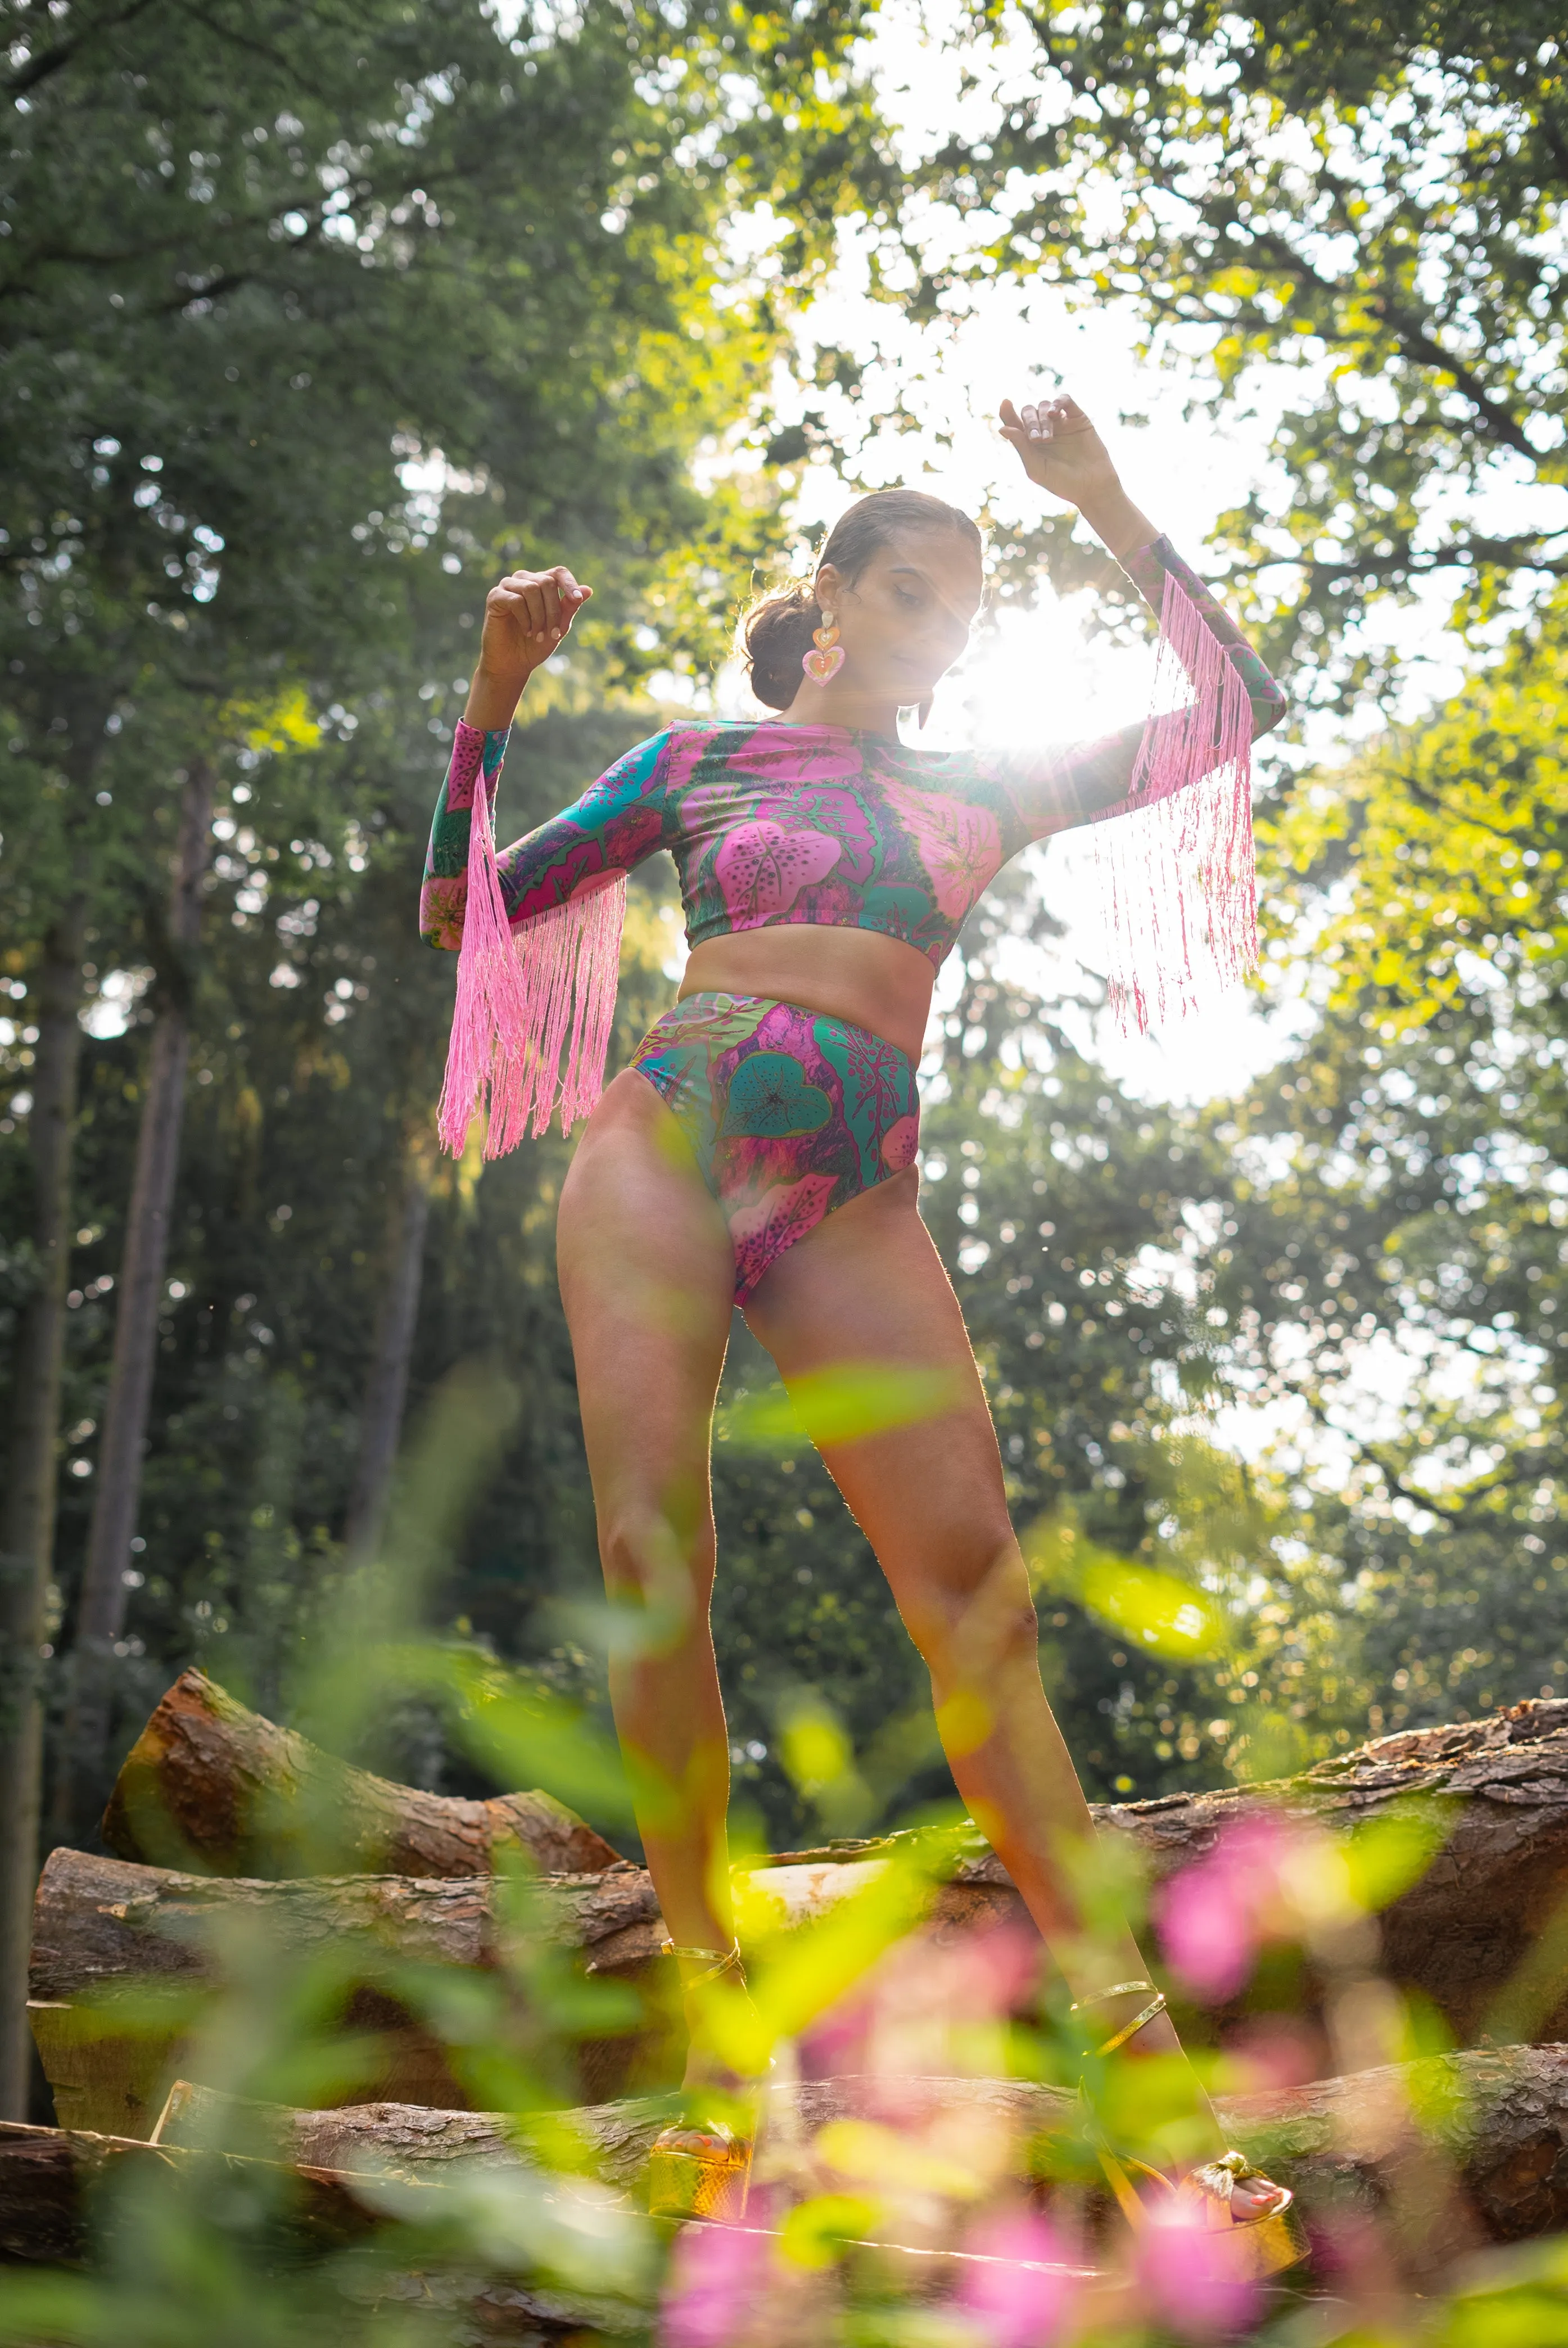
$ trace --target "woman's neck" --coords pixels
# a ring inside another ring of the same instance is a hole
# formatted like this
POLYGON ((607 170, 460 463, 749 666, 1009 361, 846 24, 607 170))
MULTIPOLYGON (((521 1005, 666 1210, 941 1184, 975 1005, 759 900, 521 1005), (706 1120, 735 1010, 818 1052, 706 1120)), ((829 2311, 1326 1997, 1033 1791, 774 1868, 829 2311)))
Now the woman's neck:
POLYGON ((835 678, 823 685, 806 679, 792 703, 779 714, 775 722, 796 726, 829 726, 878 734, 897 742, 899 704, 883 695, 867 693, 835 678))

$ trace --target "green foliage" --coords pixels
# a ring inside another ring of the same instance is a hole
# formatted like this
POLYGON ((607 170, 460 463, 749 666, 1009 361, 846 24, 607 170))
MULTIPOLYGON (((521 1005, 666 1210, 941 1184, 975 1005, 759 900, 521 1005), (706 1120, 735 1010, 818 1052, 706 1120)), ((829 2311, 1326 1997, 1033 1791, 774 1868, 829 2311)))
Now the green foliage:
MULTIPOLYGON (((1328 1953, 1347 2004, 1380 2016, 1389 2049, 1413 2058, 1398 2089, 1380 2072, 1340 2118, 1334 2159, 1367 2169, 1398 2146, 1386 2204, 1343 2205, 1312 2179, 1314 2239, 1342 2273, 1375 2241, 1379 2335, 1360 2329, 1361 2289, 1306 2307, 1292 2287, 1265 2298, 1227 2297, 1223 2326, 1184 2307, 1109 2207, 1083 2231, 1100 2130, 1125 2155, 1171 2167, 1190 2158, 1192 2082, 1176 2057, 1121 2064, 1093 2053, 1060 1985, 1015 1950, 1004 1962, 919 1935, 934 1899, 976 1841, 951 1811, 882 1847, 861 1879, 818 1914, 792 1921, 768 1869, 736 1870, 737 1917, 748 1951, 751 1998, 719 1983, 705 2027, 731 2062, 788 2080, 797 2050, 875 2023, 895 2046, 918 2048, 949 2094, 820 2124, 803 2097, 799 2125, 763 2137, 768 2179, 743 2234, 652 2223, 633 2146, 687 2107, 668 2087, 584 2112, 574 2080, 583 2042, 660 2027, 656 1993, 593 1979, 561 1949, 549 1892, 519 1863, 497 1879, 488 1964, 468 1972, 420 1960, 369 1925, 315 1941, 251 1915, 241 1931, 194 1910, 181 1929, 200 1938, 209 1977, 159 2000, 129 1982, 98 2003, 99 2027, 181 2039, 173 2061, 202 2091, 171 2106, 159 2154, 107 2163, 90 2198, 79 2262, 9 2264, 0 2274, 0 2339, 21 2348, 199 2348, 219 2326, 243 2348, 393 2342, 397 2348, 456 2348, 509 2326, 538 2340, 724 2340, 725 2348, 799 2348, 827 2338, 985 2348, 972 2254, 989 2259, 995 2305, 1029 2318, 1028 2339, 1072 2338, 1085 2348, 1167 2348, 1211 2337, 1287 2348, 1305 2318, 1328 2348, 1390 2335, 1487 2348, 1553 2338, 1566 2301, 1560 2238, 1431 2271, 1432 2198, 1460 2190, 1456 2162, 1481 2113, 1442 2055, 1420 2059, 1429 2023, 1366 1967, 1366 1919, 1431 1863, 1432 1830, 1396 1811, 1343 1844, 1258 1818, 1280 1879, 1246 1927, 1280 1954, 1328 1953), (381 2157, 363 2142, 326 2172, 292 2166, 291 2114, 366 2096, 410 2022, 436 2050, 500 2141, 482 2158, 381 2157), (1006 2080, 1064 2090, 1020 2128, 995 2092, 965 2120, 956 2085, 1006 2080), (1041 2260, 1070 2271, 1041 2297, 1041 2260), (879 2256, 875 2244, 913 2244, 918 2258, 879 2256), (942 2246, 972 2257, 934 2268, 942 2246)), ((387 1702, 413 1686, 438 1695, 456 1742, 488 1767, 570 1798, 625 1799, 614 1743, 582 1710, 491 1663, 403 1635, 481 1493, 504 1411, 460 1379, 440 1395, 408 1472, 398 1551, 329 1599, 294 1692, 307 1718, 333 1717, 347 1750, 373 1761, 387 1702)), ((1088 1940, 1139 1893, 1122 1854, 1082 1850, 1074 1862, 1088 1940)), ((289 1822, 331 1864, 331 1817, 289 1822)), ((1222 2091, 1246 2084, 1245 2057, 1208 2065, 1222 2091)), ((1253 2157, 1266 2157, 1270 2122, 1243 2131, 1253 2157)))
MULTIPOLYGON (((844 209, 877 212, 905 198, 853 57, 859 10, 660 9, 493 12, 470 0, 329 10, 81 6, 64 18, 18 2, 7 11, 13 134, 0 169, 8 331, 0 397, 9 461, 0 496, 0 558, 14 588, 0 623, 0 819, 11 1115, 0 1117, 0 1186, 10 1231, 25 1228, 35 986, 65 910, 87 924, 81 999, 93 1025, 75 1165, 80 1231, 66 1393, 58 1603, 68 1641, 151 1011, 176 994, 191 1003, 196 1040, 124 1694, 130 1716, 172 1655, 232 1641, 237 1673, 262 1697, 281 1694, 339 1537, 371 1325, 407 1162, 424 1152, 452 972, 413 942, 407 895, 488 584, 510 562, 568 558, 596 584, 592 618, 531 705, 546 715, 507 784, 520 819, 542 816, 658 720, 616 691, 714 657, 748 574, 778 530, 769 477, 712 461, 739 433, 844 209), (201 953, 174 954, 161 919, 180 785, 196 758, 215 769, 218 805, 201 953), (725 240, 754 203, 783 221, 777 267, 742 282, 725 240)), ((517 1566, 542 1600, 592 1556, 547 1226, 564 1158, 557 1143, 478 1188, 474 1168, 437 1175, 421 1388, 475 1353, 516 1369, 531 1433, 450 1612, 480 1634, 517 1635, 517 1566)), ((0 1314, 15 1313, 36 1272, 19 1246, 0 1272, 0 1314)), ((665 957, 655 906, 637 914, 650 971, 665 957)), ((624 1003, 624 1043, 649 1002, 634 982, 624 1003)))
MULTIPOLYGON (((1276 665, 1325 666, 1346 695, 1387 673, 1387 656, 1346 634, 1371 601, 1452 575, 1473 618, 1563 576, 1562 493, 1568 471, 1559 388, 1564 353, 1564 101, 1559 20, 1542 0, 1431 0, 1401 8, 1290 0, 1240 10, 1201 0, 1134 7, 1046 0, 1025 13, 1038 50, 1034 83, 1008 72, 995 132, 979 156, 955 144, 945 156, 954 201, 975 213, 986 239, 982 266, 1061 283, 1076 300, 1131 302, 1161 355, 1203 355, 1195 399, 1219 420, 1251 403, 1260 365, 1294 369, 1300 385, 1274 437, 1281 484, 1225 517, 1222 534, 1270 621, 1276 665), (1466 500, 1483 478, 1559 490, 1514 523, 1466 500)), ((952 287, 952 267, 928 280, 927 299, 952 287)))
POLYGON ((1294 1478, 1319 1592, 1280 1642, 1294 1646, 1310 1711, 1377 1704, 1373 1725, 1450 1716, 1565 1684, 1568 1661, 1568 1554, 1560 1531, 1565 1193, 1563 1025, 1563 617, 1557 607, 1429 722, 1378 739, 1344 771, 1308 776, 1264 829, 1266 904, 1277 961, 1309 972, 1321 1014, 1305 1045, 1258 1086, 1234 1117, 1233 1236, 1211 1259, 1217 1309, 1226 1316, 1239 1389, 1261 1401, 1291 1399, 1316 1432, 1317 1460, 1294 1478), (1367 1348, 1382 1349, 1381 1395, 1366 1391, 1367 1348))

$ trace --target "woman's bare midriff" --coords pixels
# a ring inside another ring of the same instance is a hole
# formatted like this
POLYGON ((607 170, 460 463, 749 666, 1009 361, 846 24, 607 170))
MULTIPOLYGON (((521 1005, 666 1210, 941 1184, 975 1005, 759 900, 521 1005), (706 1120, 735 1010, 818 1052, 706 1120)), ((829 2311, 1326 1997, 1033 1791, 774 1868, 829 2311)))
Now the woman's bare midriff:
POLYGON ((917 1063, 922 1054, 934 977, 931 963, 916 948, 871 931, 791 923, 710 940, 693 948, 679 989, 679 1000, 699 993, 718 992, 764 997, 791 1004, 859 1026, 892 1044, 917 1063))

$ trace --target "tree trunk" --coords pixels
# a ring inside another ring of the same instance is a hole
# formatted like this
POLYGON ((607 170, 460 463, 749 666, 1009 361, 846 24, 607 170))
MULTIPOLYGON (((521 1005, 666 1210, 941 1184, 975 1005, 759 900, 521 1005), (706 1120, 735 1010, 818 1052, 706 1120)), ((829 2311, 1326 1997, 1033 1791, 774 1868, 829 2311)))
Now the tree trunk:
MULTIPOLYGON (((93 2252, 102 2252, 101 2230, 106 2209, 113 2216, 116 2197, 98 2190, 125 2178, 128 2168, 152 2172, 177 2192, 187 2180, 197 2198, 211 2188, 211 2170, 203 2156, 101 2133, 0 2124, 0 2264, 25 2262, 52 2266, 85 2264, 93 2252)), ((289 2199, 291 2228, 297 2240, 321 2248, 360 2240, 377 2221, 342 2179, 302 2163, 294 2168, 294 2190, 289 2199)), ((264 2192, 276 2184, 275 2171, 241 2157, 229 2157, 223 2163, 242 2192, 260 2182, 264 2192)), ((145 2206, 139 2195, 126 2197, 138 2212, 145 2206)))
MULTIPOLYGON (((50 1854, 38 1882, 30 1984, 35 1999, 67 2001, 149 1980, 216 1980, 220 1970, 205 1929, 264 1936, 281 1950, 295 1953, 352 1941, 421 1962, 472 1970, 490 1967, 495 1959, 494 1879, 423 1879, 402 1876, 346 1875, 278 1882, 190 1875, 59 1848, 50 1854)), ((625 1866, 602 1876, 548 1879, 540 1884, 530 1940, 578 1951, 603 1972, 633 1969, 618 1945, 626 1932, 662 1929, 646 1872, 625 1866)))
MULTIPOLYGON (((1305 2209, 1396 2209, 1426 2178, 1434 2155, 1458 2188, 1446 2236, 1427 2245, 1427 2268, 1463 2256, 1482 2241, 1513 2241, 1568 2229, 1568 2046, 1474 2051, 1221 2102, 1217 2106, 1227 2137, 1296 2193, 1305 2209)), ((159 2123, 159 2145, 258 2155, 347 2179, 368 2169, 432 2185, 469 2166, 517 2169, 525 2160, 512 2116, 384 2102, 307 2111, 249 2103, 182 2081, 171 2091, 159 2123)), ((1024 2174, 1034 2138, 1074 2124, 1078 2099, 1069 2091, 1025 2082, 963 2077, 901 2077, 896 2085, 899 2127, 908 2137, 968 2114, 983 2121, 986 2147, 1012 2142, 1024 2174)), ((825 2126, 848 2117, 883 2116, 888 2081, 848 2075, 768 2089, 763 2127, 776 2139, 782 2127, 806 2146, 825 2126)), ((606 2103, 562 2115, 605 2181, 635 2191, 653 2136, 668 2116, 655 2104, 606 2103)), ((0 2137, 0 2178, 8 2149, 0 2137)))
POLYGON ((78 1022, 88 901, 77 893, 47 930, 38 981, 39 1010, 29 1134, 34 1193, 31 1227, 34 1280, 21 1313, 15 1348, 4 1519, 0 1536, 0 2117, 26 2118, 29 2065, 26 2013, 28 1932, 39 1836, 42 1765, 41 1649, 45 1639, 57 1509, 58 1430, 72 1229, 70 1179, 82 1032, 78 1022))
MULTIPOLYGON (((1098 1808, 1099 1826, 1134 1840, 1158 1882, 1202 1856, 1237 1819, 1283 1814, 1341 1831, 1408 1804, 1447 1837, 1427 1872, 1380 1917, 1383 1971, 1434 1999, 1462 2042, 1489 2030, 1501 2037, 1568 2038, 1568 1701, 1529 1701, 1479 1721, 1387 1736, 1288 1781, 1098 1808)), ((518 1795, 488 1805, 459 1803, 360 1777, 240 1708, 198 1674, 188 1673, 164 1699, 130 1758, 104 1822, 105 1839, 124 1854, 229 1870, 294 1872, 309 1860, 304 1843, 271 1842, 253 1821, 264 1816, 267 1787, 284 1788, 324 1766, 322 1802, 341 1807, 345 1822, 337 1863, 437 1874, 484 1868, 494 1843, 515 1834, 549 1870, 561 1864, 515 1811, 545 1797, 518 1795), (165 1813, 181 1839, 158 1835, 165 1813)), ((1005 1870, 992 1854, 977 1855, 943 1892, 936 1914, 955 1924, 1022 1914, 1005 1870)), ((870 1841, 776 1860, 781 1896, 825 1898, 866 1879, 854 1867, 888 1846, 870 1841)), ((651 1921, 626 1942, 626 1963, 635 1967, 654 1953, 651 1921)), ((603 1865, 577 1846, 568 1865, 603 1865)))
MULTIPOLYGON (((345 2028, 378 2036, 376 2094, 407 2102, 457 2108, 466 2100, 439 2044, 386 1989, 389 1959, 475 1972, 493 1971, 499 1954, 491 1877, 438 1881, 390 1876, 350 1876, 277 1882, 193 1876, 56 1849, 38 1883, 31 1982, 33 2034, 63 2123, 139 2137, 150 2131, 173 2070, 187 2061, 181 2026, 150 2027, 142 1993, 148 1986, 215 1983, 223 1977, 219 1945, 270 1948, 283 1965, 303 1965, 326 1952, 356 1981, 344 2014, 345 2028), (123 2028, 114 2022, 117 1993, 132 1993, 123 2028)), ((575 1952, 587 1966, 653 1991, 651 1968, 663 1931, 646 1874, 625 1866, 603 1875, 557 1878, 542 1885, 529 1940, 575 1952)), ((595 2097, 624 2092, 634 2082, 673 2084, 680 2066, 655 1995, 638 2033, 578 2045, 577 2093, 595 2097)))
POLYGON ((99 1830, 106 1844, 121 1857, 217 1874, 289 1878, 324 1871, 366 1871, 427 1878, 471 1877, 488 1872, 500 1849, 521 1849, 544 1874, 589 1874, 620 1865, 613 1848, 565 1807, 542 1792, 519 1793, 489 1800, 447 1797, 390 1783, 348 1765, 244 1707, 199 1671, 190 1670, 163 1696, 119 1773, 99 1830))
POLYGON ((212 778, 209 762, 198 757, 190 763, 182 790, 160 978, 162 999, 153 1026, 119 1282, 114 1344, 85 1564, 77 1599, 69 1695, 54 1801, 57 1832, 71 1834, 79 1791, 92 1789, 101 1772, 108 1735, 115 1644, 123 1634, 129 1592, 125 1578, 136 1526, 157 1352, 159 1323, 177 1176, 190 1044, 191 958, 200 938, 201 883, 208 865, 212 778))
POLYGON ((352 1555, 373 1554, 381 1538, 404 1413, 419 1301, 429 1200, 425 1167, 412 1151, 405 1159, 402 1183, 391 1211, 387 1278, 377 1304, 370 1369, 362 1409, 356 1474, 346 1523, 346 1543, 352 1555))

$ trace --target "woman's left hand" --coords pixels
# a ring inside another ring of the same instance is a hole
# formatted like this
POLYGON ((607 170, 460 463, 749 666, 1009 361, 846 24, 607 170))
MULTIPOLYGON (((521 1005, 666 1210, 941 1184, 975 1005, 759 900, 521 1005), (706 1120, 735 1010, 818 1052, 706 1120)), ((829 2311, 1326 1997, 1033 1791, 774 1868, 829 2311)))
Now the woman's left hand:
POLYGON ((1020 410, 1005 399, 1000 409, 1002 435, 1015 447, 1030 479, 1082 511, 1119 493, 1121 488, 1116 468, 1092 422, 1070 396, 1064 395, 1037 406, 1026 405, 1020 410))

